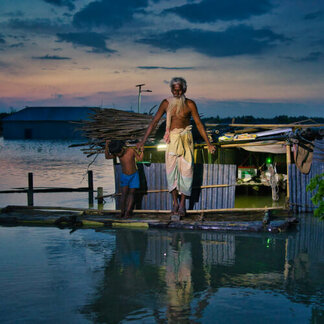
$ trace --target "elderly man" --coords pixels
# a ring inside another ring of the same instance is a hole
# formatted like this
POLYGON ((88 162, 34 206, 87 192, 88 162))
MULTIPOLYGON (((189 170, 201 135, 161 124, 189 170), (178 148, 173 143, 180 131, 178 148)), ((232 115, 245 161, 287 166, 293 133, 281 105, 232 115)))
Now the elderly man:
POLYGON ((147 130, 141 142, 137 144, 137 148, 142 148, 151 132, 154 130, 164 113, 166 113, 166 131, 164 137, 167 146, 165 158, 168 188, 172 195, 173 201, 172 214, 177 214, 181 217, 185 216, 185 197, 191 195, 192 182, 193 176, 193 165, 194 161, 193 156, 194 147, 190 121, 191 117, 193 117, 198 130, 205 141, 208 147, 209 152, 214 153, 216 148, 210 143, 204 127, 200 119, 195 102, 185 97, 185 93, 187 89, 187 85, 184 78, 176 77, 171 80, 170 84, 171 92, 173 96, 163 100, 160 105, 158 110, 147 130), (177 201, 180 193, 180 203, 177 201))

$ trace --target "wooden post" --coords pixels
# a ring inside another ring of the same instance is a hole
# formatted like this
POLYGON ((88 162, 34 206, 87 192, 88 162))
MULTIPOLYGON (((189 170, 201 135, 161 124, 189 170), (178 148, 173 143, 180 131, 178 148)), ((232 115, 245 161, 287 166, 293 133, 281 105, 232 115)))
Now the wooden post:
POLYGON ((89 207, 93 207, 94 201, 94 200, 93 193, 94 195, 93 188, 93 172, 92 170, 88 170, 88 193, 89 207))
POLYGON ((103 200, 104 202, 103 195, 103 187, 98 187, 97 190, 97 198, 98 206, 98 210, 101 209, 103 209, 103 200))
POLYGON ((102 204, 103 202, 103 187, 98 187, 97 190, 97 196, 98 204, 102 204))
POLYGON ((286 205, 289 205, 290 197, 290 186, 289 177, 290 173, 289 171, 291 163, 291 147, 288 143, 288 145, 286 145, 286 155, 287 173, 287 188, 286 201, 286 205))
POLYGON ((29 172, 31 173, 28 173, 28 185, 27 198, 27 202, 28 206, 32 206, 34 205, 33 196, 33 173, 29 172))

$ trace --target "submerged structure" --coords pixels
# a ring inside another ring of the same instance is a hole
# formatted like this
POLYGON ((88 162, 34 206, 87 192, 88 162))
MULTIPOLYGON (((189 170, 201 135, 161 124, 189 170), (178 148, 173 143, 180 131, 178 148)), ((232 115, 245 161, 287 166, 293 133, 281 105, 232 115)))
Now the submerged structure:
POLYGON ((2 119, 3 127, 3 135, 4 139, 49 139, 53 140, 58 139, 71 140, 84 138, 83 133, 78 129, 79 125, 76 123, 82 120, 87 120, 93 108, 87 107, 27 107, 2 119))

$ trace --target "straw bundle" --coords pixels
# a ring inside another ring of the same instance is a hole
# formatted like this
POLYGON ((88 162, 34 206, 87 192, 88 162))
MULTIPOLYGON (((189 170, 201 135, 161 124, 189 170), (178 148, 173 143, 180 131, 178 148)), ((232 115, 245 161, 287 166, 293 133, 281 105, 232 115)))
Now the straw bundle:
MULTIPOLYGON (((93 113, 88 120, 82 121, 80 129, 88 140, 86 143, 76 144, 71 145, 70 147, 81 146, 85 146, 82 150, 89 157, 95 154, 104 152, 105 142, 108 139, 116 139, 128 141, 140 140, 144 135, 149 125, 153 118, 153 116, 139 113, 130 112, 114 109, 106 109, 94 108, 93 113)), ((156 130, 161 126, 163 120, 161 120, 155 131, 150 134, 149 140, 154 140, 156 134, 156 130)))

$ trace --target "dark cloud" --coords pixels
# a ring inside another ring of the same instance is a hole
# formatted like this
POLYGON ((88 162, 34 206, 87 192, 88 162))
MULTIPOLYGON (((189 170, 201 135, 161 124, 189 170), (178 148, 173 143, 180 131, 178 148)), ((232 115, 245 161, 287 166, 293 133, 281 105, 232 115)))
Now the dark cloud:
POLYGON ((291 57, 282 57, 285 59, 295 62, 299 63, 308 62, 316 62, 320 60, 324 55, 322 52, 312 52, 307 55, 307 56, 299 58, 291 57))
POLYGON ((62 94, 53 94, 54 99, 63 99, 64 97, 64 95, 62 94))
POLYGON ((11 12, 7 12, 3 14, 3 16, 10 17, 15 17, 15 18, 24 16, 24 13, 20 10, 16 10, 18 11, 11 12))
POLYGON ((68 57, 57 56, 55 55, 51 56, 47 54, 48 55, 36 57, 32 57, 32 59, 43 60, 69 60, 72 58, 68 57))
POLYGON ((26 35, 18 35, 9 34, 5 35, 9 38, 9 37, 14 39, 18 41, 18 40, 27 41, 29 40, 26 35))
POLYGON ((102 34, 94 32, 80 32, 78 33, 58 33, 57 35, 59 43, 60 42, 69 42, 76 46, 84 46, 89 47, 91 48, 93 53, 113 53, 117 51, 110 49, 106 47, 106 42, 107 37, 102 34))
POLYGON ((323 17, 324 13, 324 11, 315 11, 317 12, 313 12, 306 15, 304 17, 305 20, 312 20, 317 19, 323 17))
POLYGON ((6 63, 7 62, 0 61, 0 70, 3 69, 10 67, 10 64, 6 63))
POLYGON ((12 74, 16 75, 17 73, 17 72, 21 71, 21 67, 19 66, 15 63, 10 63, 3 61, 0 60, 0 72, 4 72, 8 74, 12 74))
POLYGON ((15 43, 10 45, 9 47, 12 48, 19 48, 24 47, 24 43, 20 42, 19 43, 15 43))
POLYGON ((307 56, 300 59, 298 60, 301 62, 316 62, 320 60, 323 56, 323 53, 321 52, 312 52, 307 55, 307 56))
POLYGON ((264 14, 270 11, 273 7, 270 0, 228 0, 226 1, 204 0, 198 3, 185 4, 185 5, 165 10, 164 13, 174 13, 187 20, 196 23, 213 22, 218 20, 222 20, 226 21, 231 20, 241 20, 246 19, 252 16, 264 14))
POLYGON ((322 39, 320 39, 316 41, 314 41, 313 40, 312 45, 318 46, 316 45, 323 46, 324 46, 324 38, 322 39))
POLYGON ((155 69, 172 70, 191 70, 195 68, 193 67, 172 67, 156 66, 137 66, 137 68, 142 69, 146 69, 151 70, 155 69))
POLYGON ((75 97, 75 99, 77 99, 83 101, 90 99, 89 98, 85 96, 78 96, 80 97, 75 97))
POLYGON ((60 7, 66 7, 70 10, 71 10, 75 9, 74 0, 42 0, 50 4, 60 7))
POLYGON ((160 48, 172 51, 187 48, 212 57, 222 57, 249 54, 258 54, 275 45, 279 41, 286 41, 287 39, 283 35, 277 34, 266 28, 260 29, 254 29, 253 27, 244 25, 240 25, 231 27, 224 31, 220 32, 215 32, 195 29, 191 30, 187 29, 173 30, 150 37, 138 40, 138 42, 151 45, 160 48))
POLYGON ((6 42, 3 35, 1 33, 0 35, 0 44, 5 44, 6 42))
POLYGON ((74 15, 73 22, 74 26, 79 27, 94 27, 105 26, 113 28, 117 28, 121 26, 126 22, 132 21, 134 13, 148 6, 148 0, 120 0, 116 1, 106 0, 102 0, 100 1, 95 1, 90 3, 81 10, 74 15))
POLYGON ((43 19, 12 19, 9 21, 7 26, 12 29, 21 30, 26 31, 24 32, 29 32, 41 34, 55 34, 61 31, 65 31, 66 29, 70 27, 70 26, 62 24, 58 24, 54 22, 49 19, 41 18, 43 19))

